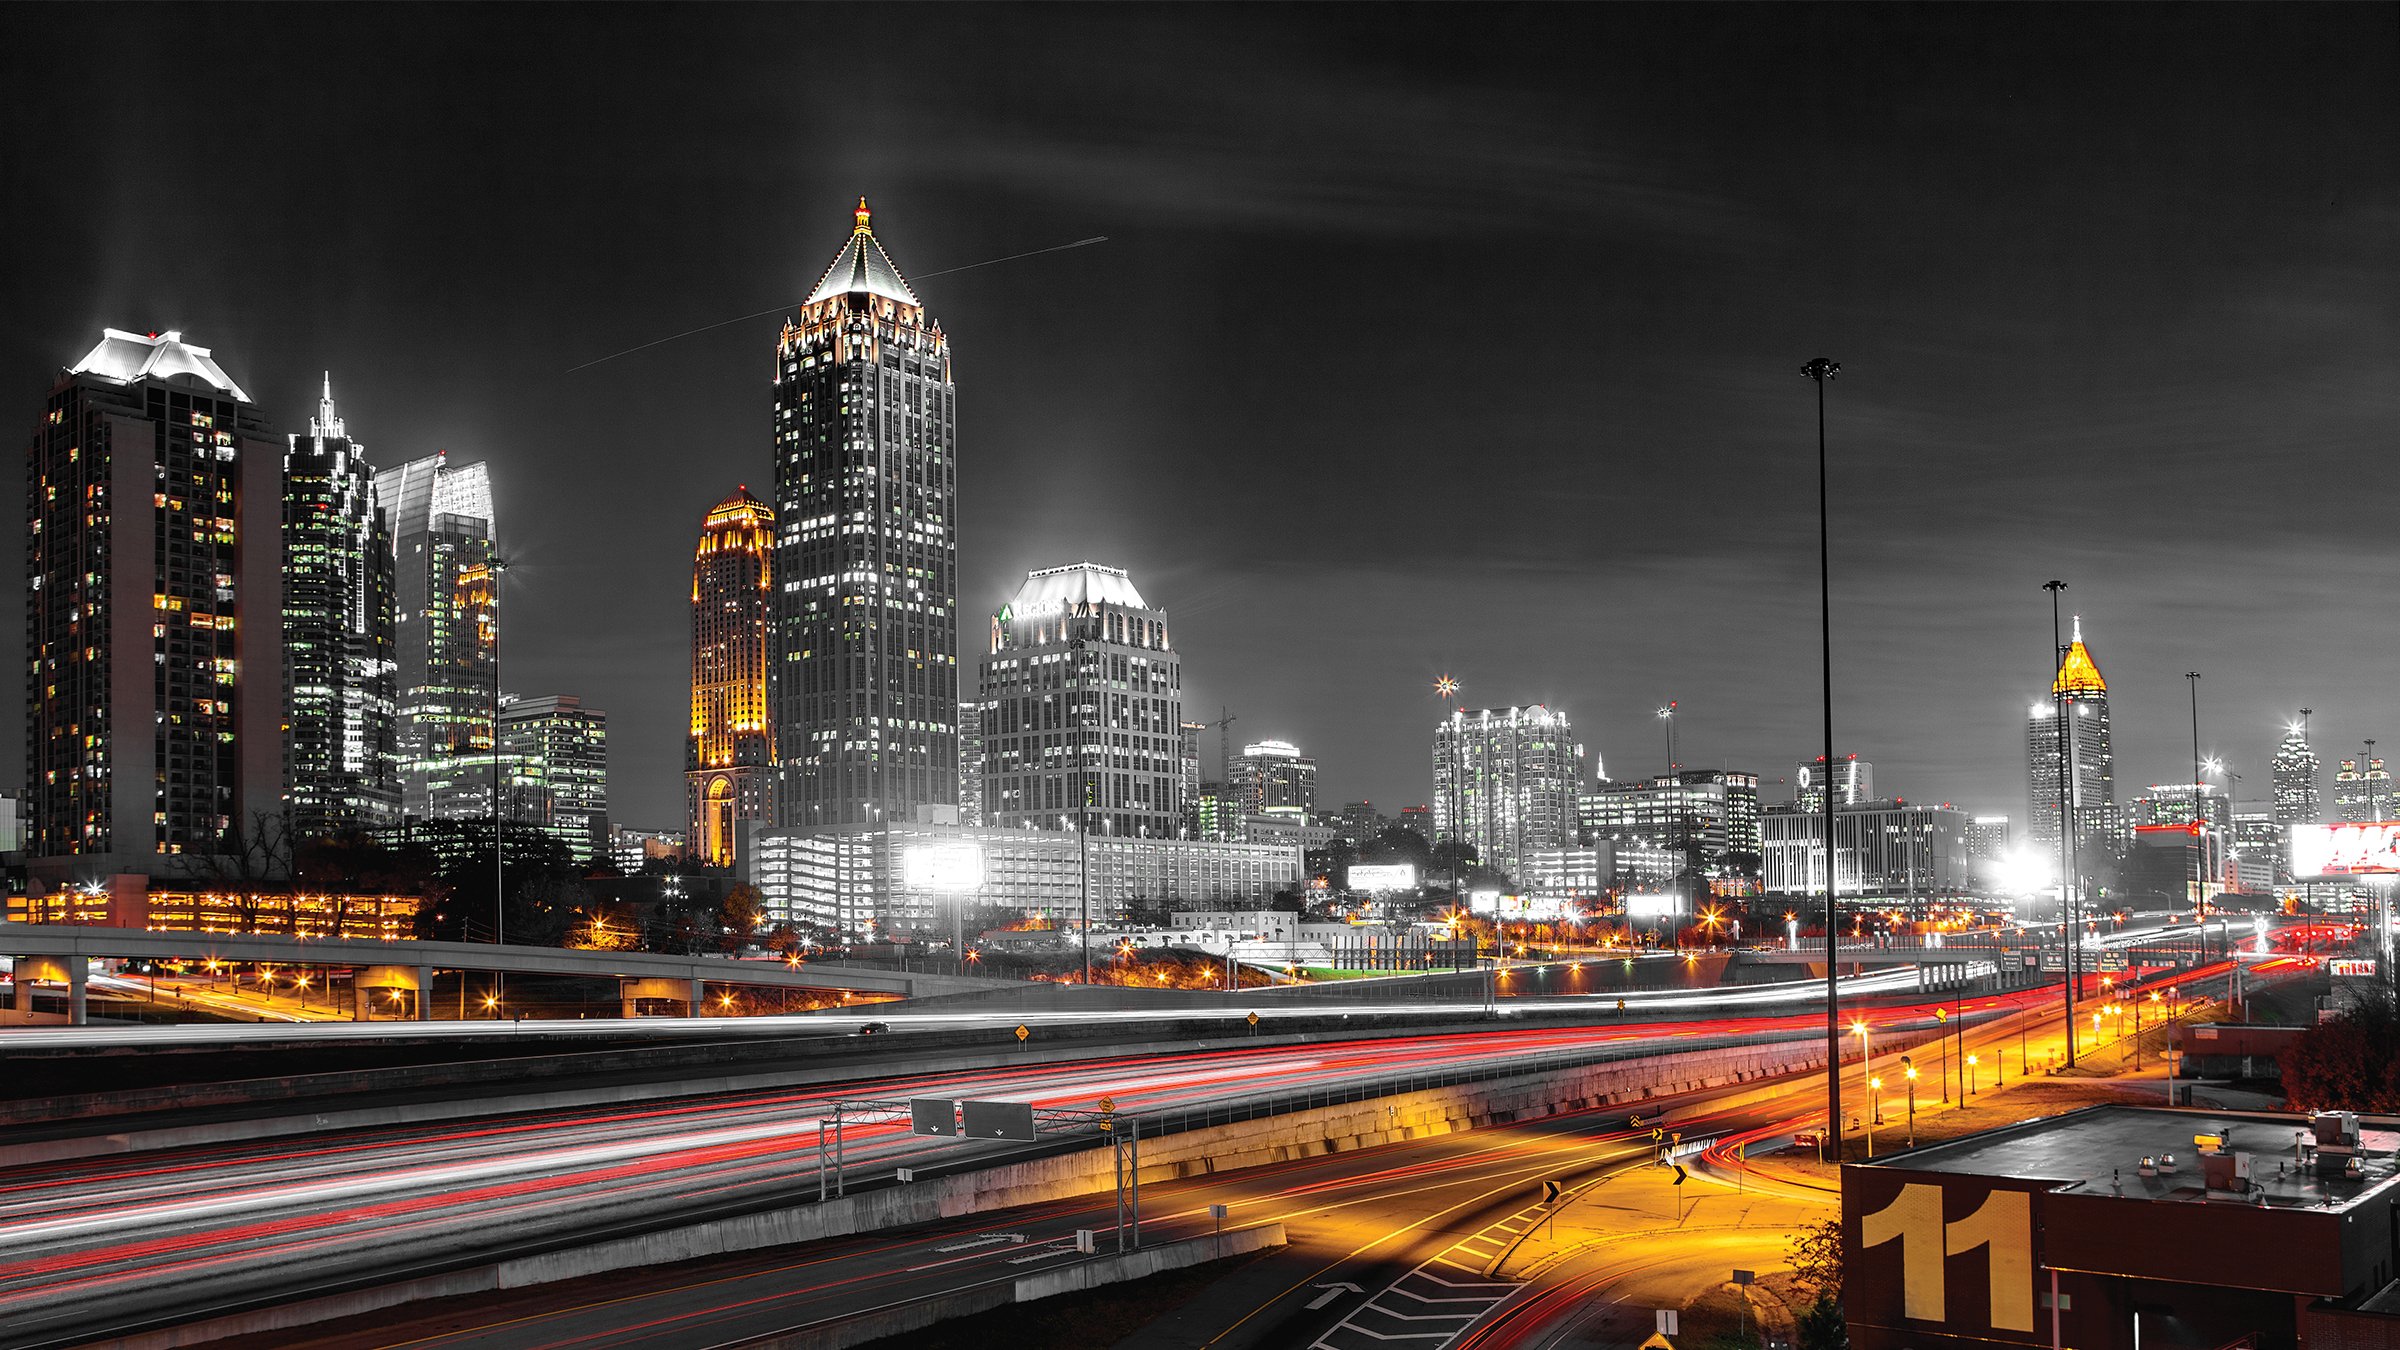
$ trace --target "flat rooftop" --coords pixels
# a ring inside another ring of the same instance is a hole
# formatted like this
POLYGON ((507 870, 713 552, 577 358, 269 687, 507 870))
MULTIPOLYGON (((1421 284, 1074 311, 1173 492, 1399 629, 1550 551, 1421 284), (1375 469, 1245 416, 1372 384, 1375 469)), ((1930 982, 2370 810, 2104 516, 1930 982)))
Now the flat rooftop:
POLYGON ((1891 1155, 1867 1165, 1898 1170, 1955 1173, 2053 1181, 2055 1193, 2201 1203, 2256 1204, 2262 1194, 2268 1206, 2342 1210, 2400 1176, 2400 1130, 2387 1118, 2360 1118, 2360 1157, 2365 1174, 2362 1180, 2318 1179, 2312 1163, 2303 1168, 2295 1139, 2310 1128, 2308 1115, 2212 1111, 2189 1108, 2099 1106, 1891 1155), (2238 1198, 2206 1193, 2196 1135, 2224 1135, 2227 1152, 2250 1155, 2252 1193, 2238 1198), (2173 1154, 2176 1171, 2140 1176, 2142 1158, 2173 1154))

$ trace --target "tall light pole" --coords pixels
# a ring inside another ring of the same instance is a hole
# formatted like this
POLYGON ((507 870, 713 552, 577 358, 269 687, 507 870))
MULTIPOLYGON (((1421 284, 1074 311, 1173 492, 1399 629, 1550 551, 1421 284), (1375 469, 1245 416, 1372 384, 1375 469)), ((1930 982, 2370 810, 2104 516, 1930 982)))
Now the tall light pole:
POLYGON ((1092 683, 1088 678, 1085 665, 1086 643, 1079 636, 1069 643, 1073 659, 1076 706, 1077 822, 1080 896, 1081 900, 1081 950, 1084 986, 1089 987, 1092 981, 1091 936, 1091 900, 1089 883, 1088 844, 1089 771, 1087 741, 1088 716, 1085 703, 1092 683))
POLYGON ((2205 818, 2204 785, 2197 722, 2197 686, 2202 676, 2196 671, 2188 671, 2185 676, 2190 692, 2190 717, 2194 788, 2194 898, 2196 915, 2205 907, 2207 872, 2207 826, 2205 818))
POLYGON ((1463 736, 1463 722, 1456 717, 1456 699, 1462 683, 1446 674, 1436 679, 1435 691, 1443 703, 1448 731, 1450 769, 1449 823, 1453 841, 1451 872, 1454 910, 1463 898, 1459 892, 1459 846, 1464 837, 1462 826, 1463 794, 1460 780, 1462 759, 1460 742, 1463 736))
MULTIPOLYGON (((491 697, 492 727, 492 817, 495 888, 495 945, 505 945, 504 853, 502 840, 501 807, 503 792, 501 717, 502 695, 502 676, 499 616, 502 577, 510 563, 495 550, 488 565, 491 590, 487 609, 490 619, 493 678, 491 697)), ((496 1001, 504 991, 504 972, 495 967, 493 978, 493 995, 496 1001)))
POLYGON ((2042 586, 2051 594, 2053 607, 2052 692, 2060 823, 2060 881, 2062 960, 2065 983, 2065 1041, 2067 1066, 2072 1067, 2077 1059, 2075 1002, 2079 971, 2079 946, 2075 929, 2074 902, 2076 862, 2070 802, 2072 773, 2063 678, 2065 647, 2061 644, 2059 596, 2068 584, 2055 578, 2042 586))
MULTIPOLYGON (((1828 1108, 1826 1137, 1830 1157, 1838 1163, 1841 1156, 1840 1033, 1838 998, 1838 914, 1835 836, 1835 795, 1827 785, 1824 826, 1827 1032, 1828 1038, 1827 1094, 1828 1108)), ((1825 400, 1825 385, 1839 373, 1839 363, 1819 356, 1800 369, 1816 385, 1818 420, 1818 467, 1820 518, 1820 569, 1824 755, 1830 770, 1834 755, 1830 601, 1830 539, 1825 400)))

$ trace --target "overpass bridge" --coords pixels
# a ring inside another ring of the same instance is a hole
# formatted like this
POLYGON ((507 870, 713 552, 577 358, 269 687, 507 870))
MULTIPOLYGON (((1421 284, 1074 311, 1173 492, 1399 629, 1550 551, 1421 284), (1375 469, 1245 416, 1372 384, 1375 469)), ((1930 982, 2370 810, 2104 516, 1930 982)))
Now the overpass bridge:
POLYGON ((354 968, 356 988, 413 992, 417 1020, 430 1020, 429 991, 435 969, 617 979, 627 1017, 641 998, 679 1001, 697 1011, 707 985, 847 991, 911 998, 1019 987, 1013 980, 888 970, 824 962, 790 965, 780 960, 738 960, 730 957, 574 950, 545 947, 422 941, 391 941, 158 931, 91 926, 0 923, 0 953, 15 957, 15 1009, 29 1014, 33 981, 49 980, 67 985, 71 1023, 86 1023, 86 983, 92 959, 139 959, 354 968))

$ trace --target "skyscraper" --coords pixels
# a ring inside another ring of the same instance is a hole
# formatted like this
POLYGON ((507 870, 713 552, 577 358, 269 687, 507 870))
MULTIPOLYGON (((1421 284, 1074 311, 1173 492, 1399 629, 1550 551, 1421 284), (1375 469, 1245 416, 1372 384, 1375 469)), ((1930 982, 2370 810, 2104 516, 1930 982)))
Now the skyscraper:
POLYGON ((2340 758, 2334 780, 2335 812, 2340 821, 2348 823, 2370 822, 2390 818, 2394 807, 2391 776, 2382 757, 2363 755, 2340 758))
POLYGON ((161 855, 204 854, 283 809, 282 447, 256 407, 210 355, 173 332, 148 336, 108 328, 99 344, 54 382, 27 459, 26 846, 36 887, 118 871, 162 872, 161 855))
POLYGON ((508 792, 502 815, 508 824, 536 827, 559 841, 576 861, 589 861, 606 856, 609 835, 607 798, 605 713, 585 707, 577 696, 558 695, 535 698, 505 698, 500 715, 500 749, 508 775, 508 792))
POLYGON ((289 435, 283 463, 283 527, 286 564, 282 632, 286 663, 285 777, 292 829, 303 838, 345 828, 373 828, 397 822, 401 804, 397 752, 392 543, 388 515, 376 499, 371 467, 336 412, 328 375, 307 435, 289 435))
POLYGON ((770 687, 778 768, 776 815, 785 825, 812 826, 899 821, 955 810, 958 797, 955 402, 946 338, 877 242, 862 198, 851 235, 778 340, 775 385, 777 630, 770 687))
POLYGON ((1239 817, 1274 814, 1289 815, 1306 821, 1316 810, 1317 763, 1288 741, 1270 740, 1248 744, 1226 768, 1226 790, 1239 817))
POLYGON ((377 498, 393 515, 396 682, 400 698, 398 735, 403 815, 417 819, 482 819, 490 816, 497 639, 493 500, 485 464, 451 468, 445 451, 375 474, 377 498))
POLYGON ((773 820, 774 739, 768 704, 768 679, 772 647, 774 514, 742 486, 706 512, 694 562, 692 601, 691 716, 686 759, 687 815, 692 858, 708 866, 732 867, 743 822, 773 820))
POLYGON ((1821 814, 1824 806, 1824 793, 1828 784, 1832 785, 1838 805, 1855 805, 1875 800, 1872 764, 1851 753, 1844 757, 1829 770, 1822 756, 1799 762, 1794 773, 1795 802, 1803 812, 1813 810, 1821 814))
POLYGON ((979 677, 980 695, 990 706, 983 746, 984 824, 1005 828, 1076 829, 1078 795, 1087 801, 1091 833, 1176 839, 1183 823, 1180 787, 1183 769, 1180 670, 1164 612, 1148 605, 1122 569, 1083 563, 1029 573, 1017 594, 992 618, 990 648, 979 677))
POLYGON ((1437 727, 1433 750, 1435 776, 1434 823, 1439 838, 1458 838, 1474 847, 1482 864, 1515 875, 1533 851, 1573 843, 1577 832, 1577 796, 1583 747, 1574 743, 1572 725, 1564 715, 1540 705, 1496 709, 1456 710, 1437 727))
POLYGON ((2073 731, 2065 738, 2067 799, 2074 826, 2077 871, 2088 876, 2112 858, 2119 825, 2114 788, 2114 767, 2106 683, 2082 639, 2077 615, 2072 640, 2055 674, 2050 700, 2030 707, 2027 731, 2030 812, 2027 835, 2037 849, 2054 859, 2059 847, 2061 783, 2059 720, 2063 716, 2073 731))
POLYGON ((2274 822, 2287 829, 2294 824, 2321 822, 2320 763, 2307 737, 2304 709, 2302 720, 2291 723, 2273 758, 2272 765, 2274 788, 2274 822))

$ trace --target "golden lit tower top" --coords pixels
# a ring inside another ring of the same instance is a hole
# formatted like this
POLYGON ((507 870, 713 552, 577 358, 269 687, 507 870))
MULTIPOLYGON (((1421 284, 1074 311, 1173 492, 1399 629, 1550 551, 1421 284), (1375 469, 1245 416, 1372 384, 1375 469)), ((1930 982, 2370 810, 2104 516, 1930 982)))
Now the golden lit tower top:
POLYGON ((2062 660, 2053 684, 2053 694, 2087 693, 2106 693, 2107 687, 2080 634, 2080 617, 2076 615, 2071 643, 2062 660))

